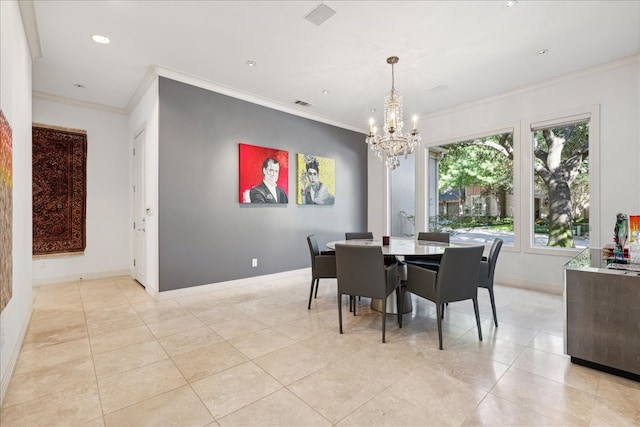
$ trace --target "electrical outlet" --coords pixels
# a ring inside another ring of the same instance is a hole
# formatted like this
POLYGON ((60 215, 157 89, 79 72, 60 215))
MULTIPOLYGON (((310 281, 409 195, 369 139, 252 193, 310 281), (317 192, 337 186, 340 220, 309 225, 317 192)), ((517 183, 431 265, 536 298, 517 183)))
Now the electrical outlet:
POLYGON ((256 267, 258 266, 258 262, 257 258, 253 258, 252 261, 252 267, 256 267))

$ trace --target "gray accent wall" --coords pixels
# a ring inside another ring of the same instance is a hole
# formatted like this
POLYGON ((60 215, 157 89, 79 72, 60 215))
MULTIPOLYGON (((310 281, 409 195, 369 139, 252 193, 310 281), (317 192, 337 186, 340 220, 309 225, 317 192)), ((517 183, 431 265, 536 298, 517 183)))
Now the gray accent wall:
POLYGON ((344 231, 367 230, 367 149, 363 134, 306 119, 166 78, 159 78, 159 291, 165 291, 310 267, 306 235, 315 233, 321 246, 330 241, 344 238, 344 231), (239 142, 289 151, 289 204, 265 206, 239 203, 238 158, 239 142), (311 154, 335 159, 336 200, 333 206, 296 205, 296 153, 311 154), (251 267, 252 258, 258 258, 258 268, 251 267))

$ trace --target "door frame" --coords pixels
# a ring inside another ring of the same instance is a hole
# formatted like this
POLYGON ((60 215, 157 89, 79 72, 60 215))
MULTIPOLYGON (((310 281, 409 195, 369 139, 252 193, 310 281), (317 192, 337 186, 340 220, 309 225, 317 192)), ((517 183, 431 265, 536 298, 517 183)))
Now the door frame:
POLYGON ((132 153, 133 159, 133 180, 132 191, 133 213, 133 248, 132 271, 132 277, 142 285, 146 287, 146 281, 147 277, 146 270, 146 224, 148 212, 146 208, 145 165, 145 129, 143 129, 134 136, 132 153))

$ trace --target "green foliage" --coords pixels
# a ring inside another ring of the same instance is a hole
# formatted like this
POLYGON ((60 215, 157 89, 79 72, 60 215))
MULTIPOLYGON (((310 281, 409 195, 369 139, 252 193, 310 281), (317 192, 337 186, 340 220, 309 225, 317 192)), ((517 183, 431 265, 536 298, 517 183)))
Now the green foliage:
POLYGON ((429 231, 440 231, 444 229, 456 230, 466 228, 466 229, 482 227, 494 230, 513 231, 513 218, 509 217, 503 218, 498 218, 494 216, 465 215, 450 220, 436 217, 432 219, 431 227, 429 227, 429 231))
MULTIPOLYGON (((475 184, 486 188, 488 193, 493 193, 499 188, 510 192, 513 185, 513 172, 512 161, 501 152, 486 143, 492 143, 496 144, 501 135, 497 135, 482 139, 451 144, 446 146, 447 152, 439 164, 439 191, 443 192, 452 189, 462 189, 475 184)), ((508 138, 512 138, 511 133, 508 138)))
MULTIPOLYGON (((540 214, 544 219, 534 225, 535 232, 549 234, 548 246, 573 247, 572 231, 576 232, 577 218, 588 216, 589 198, 589 181, 588 158, 589 122, 584 122, 533 131, 535 163, 534 193, 545 202, 540 204, 540 214)), ((513 188, 513 133, 506 133, 448 145, 439 166, 439 193, 454 190, 460 191, 461 203, 465 202, 464 189, 471 186, 483 186, 483 194, 496 196, 499 203, 513 188)), ((451 228, 494 227, 490 222, 478 217, 466 216, 446 225, 451 228)), ((500 215, 506 216, 505 206, 500 205, 500 215)), ((588 217, 585 221, 588 226, 588 217)))
POLYGON ((547 220, 540 219, 536 221, 534 225, 534 233, 539 234, 548 234, 549 232, 549 228, 547 224, 547 220))

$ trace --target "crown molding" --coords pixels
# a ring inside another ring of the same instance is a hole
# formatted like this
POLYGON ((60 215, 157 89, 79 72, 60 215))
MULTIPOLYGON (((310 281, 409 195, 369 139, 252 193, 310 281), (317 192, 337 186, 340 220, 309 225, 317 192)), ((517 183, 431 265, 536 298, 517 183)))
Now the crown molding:
MULTIPOLYGON (((155 65, 151 65, 125 108, 118 108, 95 103, 87 102, 37 91, 33 91, 34 98, 64 103, 81 107, 90 108, 118 114, 129 115, 157 77, 161 76, 252 103, 304 118, 360 133, 366 133, 363 128, 345 124, 328 118, 297 110, 277 102, 235 89, 166 67, 155 65)), ((631 65, 636 65, 640 63, 640 54, 635 54, 624 58, 595 66, 519 88, 492 96, 423 115, 421 118, 434 118, 515 96, 524 93, 540 89, 566 81, 588 76, 631 65)), ((30 9, 34 9, 31 0, 23 3, 30 3, 30 9)))
POLYGON ((89 108, 108 112, 117 114, 126 115, 130 114, 124 109, 108 106, 101 104, 93 103, 60 96, 38 91, 33 91, 31 96, 35 99, 38 99, 61 103, 85 108, 89 108))
POLYGON ((21 13, 23 25, 32 60, 35 60, 42 57, 40 38, 33 0, 22 0, 17 2, 21 13))
POLYGON ((130 114, 141 100, 149 88, 158 77, 158 67, 154 65, 149 65, 146 72, 137 88, 127 104, 125 110, 127 114, 130 114))
POLYGON ((463 110, 479 106, 525 93, 555 85, 563 82, 580 78, 631 65, 636 65, 640 63, 640 54, 636 54, 609 62, 590 67, 560 76, 545 80, 529 85, 481 99, 423 115, 422 117, 431 119, 437 117, 454 113, 463 110))
POLYGON ((165 67, 157 66, 158 75, 218 93, 283 112, 322 123, 353 131, 360 133, 364 133, 362 128, 356 127, 324 117, 301 111, 280 103, 232 88, 172 69, 165 67))

